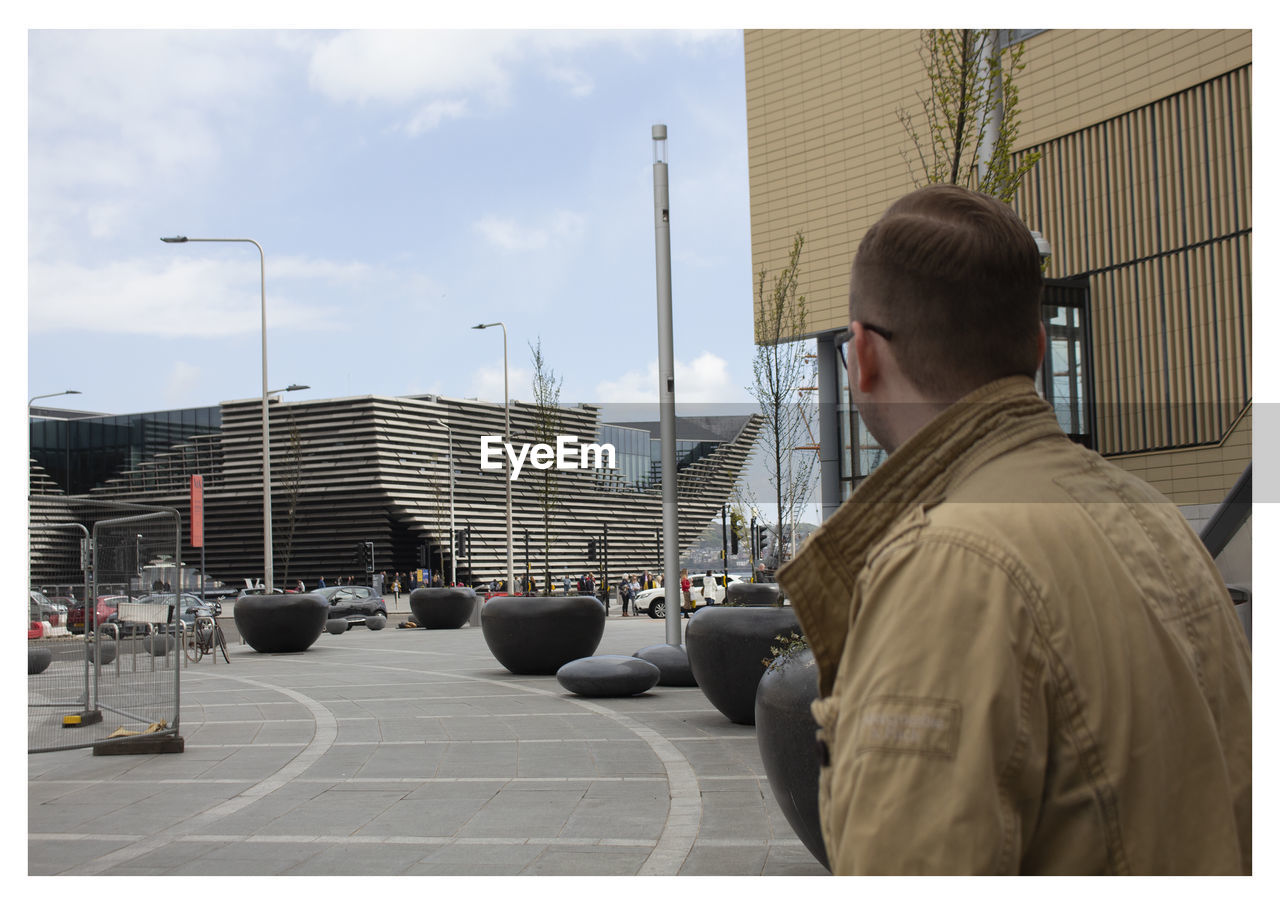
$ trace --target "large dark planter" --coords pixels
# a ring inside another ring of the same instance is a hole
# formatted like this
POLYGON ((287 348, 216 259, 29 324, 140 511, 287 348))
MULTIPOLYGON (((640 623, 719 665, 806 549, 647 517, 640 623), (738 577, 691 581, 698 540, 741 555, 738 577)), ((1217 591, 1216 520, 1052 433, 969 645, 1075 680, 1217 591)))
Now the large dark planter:
POLYGON ((289 653, 306 651, 325 630, 330 608, 326 599, 314 594, 279 594, 275 595, 250 595, 238 598, 234 608, 234 623, 243 640, 256 651, 262 653, 289 653))
POLYGON ((462 588, 428 587, 415 589, 411 592, 409 601, 415 623, 422 628, 431 629, 455 629, 463 627, 469 620, 476 602, 476 592, 470 588, 462 588))
POLYGON ((771 648, 777 646, 775 636, 801 632, 791 607, 736 607, 716 606, 698 609, 690 619, 686 632, 685 646, 693 675, 707 699, 723 714, 733 722, 746 725, 754 724, 756 688, 765 669, 764 662, 772 657, 771 648))
POLYGON ((509 671, 516 674, 553 675, 566 663, 593 655, 603 635, 606 615, 604 606, 597 598, 588 596, 566 597, 495 597, 486 602, 482 611, 481 627, 485 641, 494 657, 509 671))
POLYGON ((772 792, 790 826, 812 855, 830 871, 819 820, 818 799, 820 763, 816 741, 817 725, 810 712, 810 704, 817 696, 817 668, 811 650, 807 649, 779 659, 775 666, 766 670, 758 685, 755 702, 756 739, 772 792))
POLYGON ((51 664, 53 658, 51 651, 45 648, 28 647, 28 675, 33 675, 41 673, 51 664))
POLYGON ((776 606, 781 592, 778 584, 770 583, 733 582, 726 588, 725 605, 732 606, 776 606))

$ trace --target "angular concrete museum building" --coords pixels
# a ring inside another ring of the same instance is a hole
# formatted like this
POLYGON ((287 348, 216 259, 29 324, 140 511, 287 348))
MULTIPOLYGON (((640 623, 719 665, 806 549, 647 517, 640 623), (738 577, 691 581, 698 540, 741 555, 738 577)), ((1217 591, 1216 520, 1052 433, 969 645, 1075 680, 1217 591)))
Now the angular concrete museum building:
MULTIPOLYGON (((356 548, 373 543, 375 572, 411 572, 424 564, 448 578, 456 565, 458 582, 504 580, 507 572, 507 507, 505 459, 491 457, 489 469, 481 468, 482 437, 505 433, 504 405, 434 396, 361 396, 287 403, 271 398, 270 431, 274 573, 277 585, 357 575, 356 548), (463 544, 451 543, 450 458, 452 457, 452 530, 467 532, 463 544)), ((229 584, 263 576, 261 400, 252 398, 199 409, 114 416, 35 408, 31 422, 32 562, 32 583, 59 583, 73 553, 65 539, 39 530, 38 525, 84 521, 96 501, 172 507, 183 521, 181 562, 199 564, 201 552, 190 547, 190 476, 202 475, 204 491, 204 554, 208 576, 229 584)), ((543 472, 526 464, 511 488, 516 581, 528 570, 540 583, 547 564, 555 580, 608 566, 610 576, 660 567, 661 477, 655 425, 601 424, 597 408, 583 405, 559 408, 557 434, 615 447, 615 464, 543 472), (542 476, 555 475, 549 506, 542 476)), ((678 419, 678 493, 681 548, 686 549, 721 510, 748 458, 759 429, 760 415, 678 419)), ((511 402, 512 444, 537 443, 538 407, 511 402)))
MULTIPOLYGON (((1016 77, 1020 129, 1013 158, 1040 152, 1012 203, 1017 212, 1049 245, 1044 319, 1053 349, 1040 385, 1068 432, 1164 491, 1195 524, 1202 523, 1247 476, 1251 458, 1251 167, 1251 31, 1022 30, 1001 32, 1004 42, 1023 42, 1025 67, 1016 77)), ((912 146, 897 111, 919 112, 929 84, 919 52, 923 34, 914 30, 750 30, 744 33, 753 273, 784 268, 797 231, 805 236, 799 291, 807 297, 807 338, 817 340, 822 411, 822 506, 828 515, 883 456, 848 407, 846 379, 831 338, 846 327, 850 264, 862 235, 892 201, 916 187, 904 153, 912 146)))

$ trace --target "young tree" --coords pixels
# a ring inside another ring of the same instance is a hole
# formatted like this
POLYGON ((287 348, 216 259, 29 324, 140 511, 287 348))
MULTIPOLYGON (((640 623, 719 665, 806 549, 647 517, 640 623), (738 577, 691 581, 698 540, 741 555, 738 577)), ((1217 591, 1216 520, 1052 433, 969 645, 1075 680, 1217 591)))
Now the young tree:
MULTIPOLYGON (((562 426, 562 415, 560 407, 560 395, 562 380, 549 365, 543 356, 540 336, 535 344, 530 343, 533 365, 532 385, 535 408, 534 442, 547 444, 554 447, 562 426)), ((551 588, 550 553, 550 516, 559 498, 558 487, 558 471, 552 467, 538 471, 537 486, 538 501, 543 517, 543 550, 544 580, 542 587, 549 593, 551 588)))
MULTIPOLYGON (((799 294, 799 264, 805 238, 798 232, 794 239, 788 262, 770 285, 766 269, 762 267, 757 276, 755 355, 753 361, 753 385, 747 388, 759 405, 764 421, 760 442, 767 459, 770 485, 774 491, 777 516, 777 538, 786 538, 785 527, 808 502, 813 490, 817 457, 807 452, 796 455, 797 448, 809 442, 808 420, 799 391, 816 383, 816 359, 808 351, 807 343, 796 339, 804 334, 806 317, 804 296, 799 294)), ((779 564, 787 558, 785 544, 779 548, 779 564)))
POLYGON ((923 108, 924 128, 922 133, 910 113, 900 107, 896 113, 911 139, 914 155, 904 150, 902 155, 918 184, 951 183, 986 193, 1010 203, 1024 174, 1040 159, 1039 151, 1024 155, 1015 166, 1012 153, 1019 129, 1017 104, 1019 95, 1013 77, 1024 68, 1022 42, 1009 43, 1006 30, 946 29, 924 31, 919 52, 929 80, 928 94, 917 94, 923 108))
POLYGON ((289 422, 289 435, 290 441, 287 459, 285 485, 288 502, 287 519, 287 532, 284 561, 284 567, 281 588, 287 588, 296 529, 301 482, 301 434, 295 418, 290 417, 289 422))

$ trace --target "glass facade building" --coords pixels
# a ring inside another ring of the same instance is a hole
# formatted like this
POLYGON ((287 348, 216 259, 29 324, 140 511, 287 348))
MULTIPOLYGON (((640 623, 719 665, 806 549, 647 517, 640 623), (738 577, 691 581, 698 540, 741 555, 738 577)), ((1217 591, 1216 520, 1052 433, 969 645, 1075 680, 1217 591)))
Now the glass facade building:
POLYGON ((197 436, 219 432, 221 425, 221 410, 219 406, 125 415, 105 415, 63 419, 44 417, 35 412, 30 422, 30 442, 31 456, 61 490, 71 494, 84 494, 122 472, 197 436))

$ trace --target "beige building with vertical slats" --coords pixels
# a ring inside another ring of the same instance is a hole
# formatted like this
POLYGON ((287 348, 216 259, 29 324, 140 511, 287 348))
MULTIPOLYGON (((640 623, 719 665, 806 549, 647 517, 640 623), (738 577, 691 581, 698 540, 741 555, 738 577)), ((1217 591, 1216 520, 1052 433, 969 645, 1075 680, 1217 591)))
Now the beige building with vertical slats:
MULTIPOLYGON (((1024 68, 1016 78, 1020 129, 1014 156, 1038 150, 1043 156, 1024 179, 1013 206, 1052 246, 1045 276, 1087 290, 1089 441, 1105 455, 1146 478, 1198 520, 1222 501, 1251 460, 1252 34, 1248 31, 1043 30, 1015 33, 1024 40, 1024 68)), ((780 270, 798 230, 806 237, 800 289, 807 299, 807 335, 817 338, 828 394, 840 407, 840 498, 864 472, 857 451, 856 413, 849 412, 830 338, 847 325, 848 274, 861 235, 894 199, 913 189, 912 146, 897 111, 918 112, 927 86, 918 30, 753 31, 744 33, 748 128, 753 272, 780 270)))

